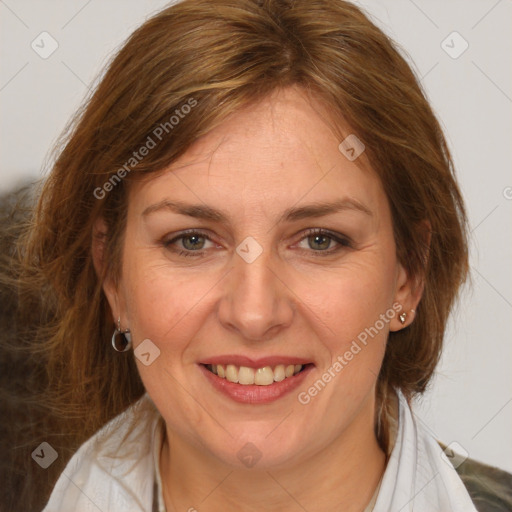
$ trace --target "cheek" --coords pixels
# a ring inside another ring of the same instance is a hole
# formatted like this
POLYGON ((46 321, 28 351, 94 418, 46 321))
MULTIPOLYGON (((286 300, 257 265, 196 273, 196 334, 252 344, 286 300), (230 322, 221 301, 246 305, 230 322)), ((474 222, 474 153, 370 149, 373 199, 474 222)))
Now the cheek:
POLYGON ((170 352, 177 352, 183 350, 183 345, 187 343, 193 336, 192 330, 201 328, 198 319, 204 311, 208 296, 218 279, 214 279, 212 275, 207 273, 194 274, 189 272, 180 272, 175 269, 171 270, 165 263, 155 263, 141 255, 126 259, 126 269, 123 288, 130 327, 134 336, 134 346, 138 340, 149 338, 158 346, 170 352))
POLYGON ((303 315, 309 319, 310 326, 316 331, 317 338, 322 341, 324 358, 322 357, 319 371, 321 383, 314 389, 305 391, 309 397, 317 402, 315 407, 322 408, 322 403, 336 402, 341 410, 349 410, 353 404, 358 403, 372 390, 380 369, 384 355, 389 329, 389 322, 397 314, 393 308, 395 267, 393 259, 375 255, 376 258, 361 259, 335 272, 331 272, 320 281, 312 276, 303 282, 300 293, 301 297, 307 298, 307 307, 303 307, 303 315), (322 395, 322 399, 313 398, 316 393, 322 395))
POLYGON ((317 324, 324 324, 328 333, 344 334, 340 340, 346 340, 348 336, 356 336, 360 330, 373 325, 380 315, 384 313, 392 307, 395 291, 394 284, 395 266, 388 264, 375 265, 374 263, 361 261, 332 272, 308 276, 308 278, 297 281, 296 290, 310 311, 309 316, 318 317, 317 324))
POLYGON ((207 273, 193 275, 185 272, 170 271, 163 265, 133 259, 129 270, 125 275, 125 293, 128 317, 130 321, 134 351, 143 340, 148 339, 158 347, 159 356, 147 366, 136 360, 139 373, 146 389, 160 411, 173 411, 166 418, 167 423, 184 435, 183 426, 202 422, 201 408, 196 407, 194 396, 200 396, 187 381, 191 364, 197 360, 194 354, 194 341, 207 320, 207 316, 212 306, 208 295, 214 292, 219 279, 207 273))

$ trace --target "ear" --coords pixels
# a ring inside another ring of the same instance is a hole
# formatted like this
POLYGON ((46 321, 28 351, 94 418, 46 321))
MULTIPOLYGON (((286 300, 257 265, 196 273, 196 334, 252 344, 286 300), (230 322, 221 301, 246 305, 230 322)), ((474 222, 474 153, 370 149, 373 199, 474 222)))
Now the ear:
POLYGON ((390 323, 390 331, 398 331, 410 325, 414 320, 416 309, 422 295, 424 287, 424 282, 423 278, 415 277, 410 277, 404 267, 400 263, 397 278, 397 287, 394 300, 393 307, 396 313, 390 323), (400 317, 404 318, 404 322, 400 321, 400 317))
POLYGON ((93 263, 98 279, 102 280, 102 287, 111 308, 114 323, 116 323, 119 312, 119 305, 117 289, 111 277, 105 274, 106 270, 105 254, 107 237, 107 224, 101 216, 94 223, 93 227, 92 244, 92 253, 93 263))
MULTIPOLYGON (((399 264, 398 269, 396 283, 396 289, 393 308, 395 309, 396 313, 395 317, 390 321, 390 331, 398 331, 410 325, 414 320, 417 307, 421 299, 424 289, 425 280, 423 275, 411 276, 404 267, 403 264, 399 264), (404 319, 403 323, 399 317, 404 319)), ((429 222, 425 220, 417 227, 422 231, 423 235, 424 245, 423 254, 424 268, 426 268, 428 259, 431 239, 431 226, 429 222)))

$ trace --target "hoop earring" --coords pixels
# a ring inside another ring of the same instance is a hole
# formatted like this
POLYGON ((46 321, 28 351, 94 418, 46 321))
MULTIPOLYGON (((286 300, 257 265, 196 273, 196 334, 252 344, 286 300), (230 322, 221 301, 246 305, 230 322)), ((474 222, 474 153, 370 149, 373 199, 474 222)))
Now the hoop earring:
POLYGON ((131 340, 131 336, 130 329, 121 330, 121 326, 120 317, 118 319, 118 324, 114 331, 112 338, 112 347, 118 352, 125 352, 130 350, 132 344, 131 340), (119 334, 120 334, 123 341, 120 345, 117 338, 119 334))
POLYGON ((403 326, 404 323, 405 324, 406 319, 407 315, 405 312, 402 312, 399 316, 399 320, 403 326))

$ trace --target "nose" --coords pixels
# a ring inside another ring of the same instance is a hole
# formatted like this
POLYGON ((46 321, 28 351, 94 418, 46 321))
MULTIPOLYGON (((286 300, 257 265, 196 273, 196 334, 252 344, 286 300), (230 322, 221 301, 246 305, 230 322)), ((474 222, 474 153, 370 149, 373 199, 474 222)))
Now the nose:
POLYGON ((293 294, 279 275, 279 263, 273 259, 270 249, 265 248, 262 253, 255 261, 247 262, 237 253, 233 254, 233 269, 227 274, 223 295, 220 301, 218 312, 220 322, 226 329, 234 331, 243 339, 254 341, 263 341, 273 337, 291 324, 294 312, 293 299, 293 294))

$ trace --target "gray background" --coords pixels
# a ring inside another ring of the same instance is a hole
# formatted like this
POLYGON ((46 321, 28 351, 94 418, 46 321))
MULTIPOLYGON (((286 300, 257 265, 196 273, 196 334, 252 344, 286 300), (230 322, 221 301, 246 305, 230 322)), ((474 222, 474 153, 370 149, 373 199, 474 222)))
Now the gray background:
MULTIPOLYGON (((454 156, 460 182, 468 206, 471 228, 471 263, 473 284, 463 295, 447 331, 445 352, 432 387, 419 403, 418 416, 445 445, 455 441, 474 458, 512 471, 512 382, 510 369, 512 361, 512 328, 511 324, 512 292, 511 266, 512 202, 511 150, 512 136, 512 71, 511 67, 512 29, 512 2, 508 0, 367 0, 358 3, 370 12, 375 22, 405 49, 445 129, 454 156), (457 58, 450 57, 463 49, 464 41, 456 36, 447 37, 456 30, 470 46, 457 58)), ((1 163, 0 170, 0 193, 8 190, 25 178, 38 178, 47 166, 48 152, 69 119, 97 79, 111 54, 143 20, 169 2, 159 0, 0 0, 1 45, 0 96, 1 163), (58 49, 45 60, 30 47, 33 41, 42 46, 40 35, 45 30, 58 42, 58 49)))

